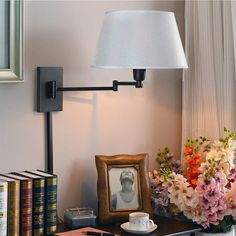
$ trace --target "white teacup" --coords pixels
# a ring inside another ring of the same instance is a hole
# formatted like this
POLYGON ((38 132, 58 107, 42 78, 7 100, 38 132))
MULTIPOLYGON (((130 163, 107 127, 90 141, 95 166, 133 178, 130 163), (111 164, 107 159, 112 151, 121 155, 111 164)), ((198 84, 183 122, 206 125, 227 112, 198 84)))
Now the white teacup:
POLYGON ((149 214, 144 212, 134 212, 129 214, 129 228, 132 230, 147 230, 153 227, 154 225, 154 224, 153 220, 149 219, 149 214))

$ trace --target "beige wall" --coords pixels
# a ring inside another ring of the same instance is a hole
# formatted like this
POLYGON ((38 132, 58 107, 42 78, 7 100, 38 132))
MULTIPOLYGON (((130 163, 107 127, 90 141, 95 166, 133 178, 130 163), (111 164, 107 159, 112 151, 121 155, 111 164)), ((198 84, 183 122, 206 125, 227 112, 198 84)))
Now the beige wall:
MULTIPOLYGON (((147 71, 147 77, 143 89, 121 88, 118 93, 106 92, 91 93, 87 92, 80 93, 74 92, 64 94, 64 112, 54 113, 54 168, 59 177, 59 195, 58 199, 60 216, 66 207, 90 205, 96 209, 96 180, 97 176, 94 159, 95 154, 104 154, 133 153, 147 152, 150 156, 150 168, 155 167, 155 156, 158 149, 168 145, 175 153, 179 154, 181 138, 181 71, 173 70, 161 70, 157 71, 147 71)), ((132 80, 132 71, 124 70, 103 70, 93 69, 89 67, 93 57, 99 32, 105 11, 123 9, 154 9, 172 11, 176 12, 177 22, 183 37, 184 3, 179 1, 65 1, 25 1, 25 49, 24 74, 25 82, 21 84, 0 84, 0 156, 1 160, 0 169, 1 173, 39 168, 43 169, 45 165, 44 115, 35 112, 36 94, 36 74, 35 67, 40 66, 64 66, 64 85, 76 86, 110 85, 113 79, 122 80, 132 80)))

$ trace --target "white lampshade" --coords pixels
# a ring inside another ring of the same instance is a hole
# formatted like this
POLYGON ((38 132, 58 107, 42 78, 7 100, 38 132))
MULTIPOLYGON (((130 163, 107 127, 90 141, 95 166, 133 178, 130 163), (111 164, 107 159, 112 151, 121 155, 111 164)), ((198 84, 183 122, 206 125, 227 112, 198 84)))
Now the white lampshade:
POLYGON ((106 68, 120 68, 143 69, 159 69, 182 68, 188 68, 180 37, 175 18, 174 13, 170 12, 146 10, 123 10, 121 11, 112 11, 106 13, 103 25, 98 43, 94 61, 91 67, 106 68))

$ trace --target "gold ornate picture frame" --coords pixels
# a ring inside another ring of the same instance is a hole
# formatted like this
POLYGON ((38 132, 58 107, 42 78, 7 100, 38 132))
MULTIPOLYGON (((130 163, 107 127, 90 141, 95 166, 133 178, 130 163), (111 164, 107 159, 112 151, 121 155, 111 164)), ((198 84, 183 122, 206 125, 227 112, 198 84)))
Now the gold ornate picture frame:
POLYGON ((108 156, 100 155, 95 156, 98 175, 97 187, 98 199, 98 220, 100 224, 106 224, 114 222, 120 222, 127 221, 130 213, 132 212, 139 211, 151 213, 150 191, 148 173, 148 155, 146 154, 131 155, 125 154, 120 155, 108 156))

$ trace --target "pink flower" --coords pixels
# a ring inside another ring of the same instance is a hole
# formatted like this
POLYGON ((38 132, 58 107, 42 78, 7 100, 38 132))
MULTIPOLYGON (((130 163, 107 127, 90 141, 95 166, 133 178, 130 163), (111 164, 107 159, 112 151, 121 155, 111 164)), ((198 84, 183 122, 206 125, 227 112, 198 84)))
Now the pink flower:
POLYGON ((235 221, 236 219, 236 196, 235 198, 236 194, 236 180, 232 185, 231 183, 231 188, 228 192, 226 196, 228 209, 228 214, 232 215, 235 221))
POLYGON ((202 222, 203 227, 205 228, 210 226, 210 224, 217 225, 218 225, 220 220, 224 220, 223 219, 227 210, 226 200, 225 187, 226 182, 224 176, 224 174, 220 172, 216 172, 215 174, 215 178, 213 178, 209 180, 205 178, 202 175, 199 179, 198 184, 196 188, 196 192, 197 190, 199 194, 199 204, 202 210, 206 216, 206 220, 202 222))
POLYGON ((227 134, 226 138, 211 143, 204 137, 194 140, 188 140, 185 153, 189 162, 194 168, 189 173, 187 168, 186 171, 186 176, 177 173, 172 167, 167 169, 162 166, 161 172, 155 171, 149 175, 152 189, 156 203, 165 206, 171 206, 181 212, 189 219, 200 224, 205 228, 209 228, 210 232, 213 225, 218 225, 217 230, 221 229, 224 225, 222 221, 227 224, 228 229, 232 224, 232 216, 235 221, 236 219, 236 162, 234 154, 236 149, 236 132, 231 132, 225 128, 227 134), (195 159, 190 163, 189 155, 194 155, 199 152, 201 153, 201 157, 195 159), (197 149, 191 149, 193 145, 197 149), (194 183, 190 181, 194 179, 194 183))
POLYGON ((232 168, 234 169, 231 169, 230 174, 227 176, 228 184, 225 186, 230 189, 231 188, 231 184, 235 182, 236 180, 236 167, 232 168))

